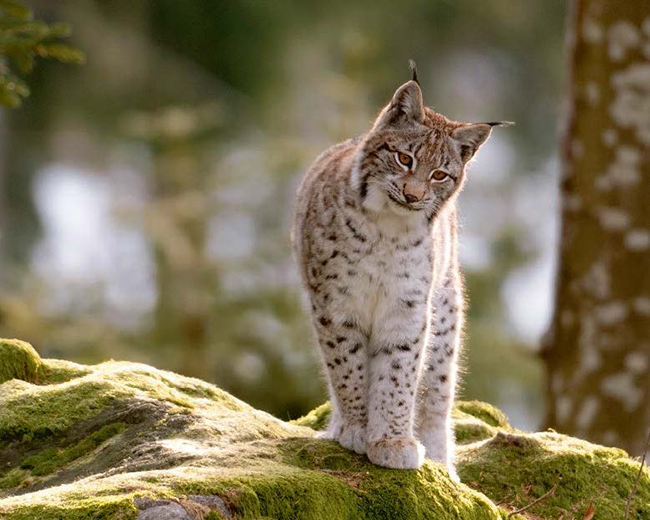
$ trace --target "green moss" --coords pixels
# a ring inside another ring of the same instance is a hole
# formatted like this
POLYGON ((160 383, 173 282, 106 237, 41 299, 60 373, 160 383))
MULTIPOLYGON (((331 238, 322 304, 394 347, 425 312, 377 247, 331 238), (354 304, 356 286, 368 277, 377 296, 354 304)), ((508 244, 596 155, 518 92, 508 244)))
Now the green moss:
POLYGON ((25 459, 21 465, 21 469, 27 469, 31 470, 31 473, 35 475, 44 475, 50 473, 61 464, 57 464, 57 460, 60 454, 59 449, 52 447, 44 450, 37 454, 25 459))
POLYGON ((269 465, 262 474, 227 478, 211 485, 203 482, 199 485, 186 484, 178 490, 187 494, 204 493, 224 495, 229 489, 231 504, 238 518, 249 519, 263 518, 309 520, 350 519, 400 519, 473 520, 480 519, 491 520, 501 518, 501 513, 487 498, 479 493, 449 481, 445 471, 439 465, 427 463, 420 471, 403 471, 378 468, 359 457, 359 466, 355 471, 269 465))
MULTIPOLYGON (((619 450, 608 449, 552 433, 526 434, 511 429, 502 413, 483 402, 458 403, 453 413, 458 442, 459 473, 465 485, 453 483, 440 464, 428 462, 418 471, 386 470, 330 441, 315 439, 315 429, 324 428, 330 411, 328 403, 292 423, 283 422, 240 401, 213 385, 136 363, 110 362, 88 367, 55 360, 42 360, 31 376, 4 381, 0 395, 0 459, 4 473, 0 477, 0 516, 3 520, 88 519, 129 519, 137 517, 136 497, 181 498, 191 494, 218 495, 238 519, 315 519, 505 519, 509 510, 527 505, 560 480, 556 494, 531 509, 533 519, 581 518, 592 500, 599 519, 620 518, 638 466, 619 450), (501 501, 503 510, 493 504, 501 501)), ((631 518, 650 520, 650 479, 646 470, 638 488, 631 518)))
POLYGON ((47 475, 75 460, 91 452, 107 440, 112 437, 123 431, 127 427, 123 422, 106 425, 86 438, 71 446, 64 449, 52 448, 46 449, 35 455, 30 456, 21 463, 21 469, 31 469, 31 475, 38 476, 47 475))
POLYGON ((81 377, 93 371, 88 367, 67 361, 52 359, 43 359, 39 367, 38 380, 39 384, 49 384, 66 382, 77 377, 81 377))
POLYGON ((331 407, 329 402, 326 402, 308 413, 308 414, 293 421, 290 421, 294 424, 311 428, 315 430, 321 430, 325 428, 331 412, 331 407))
POLYGON ((0 384, 13 379, 19 379, 24 381, 33 382, 37 380, 38 373, 41 362, 39 355, 32 346, 25 342, 18 340, 1 339, 0 342, 0 384))
MULTIPOLYGON (((582 518, 592 502, 598 518, 607 519, 624 518, 625 504, 639 469, 639 464, 631 460, 623 450, 606 448, 554 433, 547 432, 534 434, 516 434, 502 433, 491 440, 466 446, 459 453, 459 473, 462 480, 472 487, 483 492, 492 499, 513 508, 519 508, 527 505, 557 484, 556 492, 531 509, 530 513, 544 519, 582 518)), ((645 468, 633 504, 633 519, 650 519, 650 472, 645 468)))
POLYGON ((490 404, 478 401, 460 401, 455 404, 455 411, 460 412, 475 417, 490 426, 504 428, 509 428, 508 420, 505 414, 490 404))
POLYGON ((9 516, 0 518, 6 518, 10 520, 134 520, 137 516, 137 508, 133 505, 133 496, 126 496, 108 499, 100 499, 92 497, 82 498, 69 505, 61 504, 51 504, 29 505, 16 507, 9 516))
MULTIPOLYGON (((58 384, 34 385, 15 379, 4 383, 0 397, 0 442, 24 438, 41 438, 54 435, 66 430, 74 424, 92 417, 113 403, 130 398, 147 399, 170 406, 178 412, 188 412, 199 406, 207 406, 207 399, 199 399, 180 390, 174 380, 181 380, 179 376, 151 368, 144 365, 115 362, 104 363, 93 367, 67 366, 48 362, 48 372, 58 384), (68 381, 58 383, 69 377, 68 381)), ((219 402, 221 406, 232 410, 251 409, 249 406, 217 388, 213 387, 212 391, 204 394, 210 396, 212 402, 219 402)), ((194 385, 192 378, 183 378, 186 387, 194 385)))
POLYGON ((0 397, 0 441, 20 439, 24 436, 31 438, 41 438, 54 435, 66 430, 79 421, 89 418, 103 409, 116 399, 130 397, 132 394, 106 381, 81 378, 65 383, 44 387, 5 383, 4 393, 0 397))
POLYGON ((484 423, 473 418, 469 419, 463 418, 455 418, 455 437, 458 444, 465 444, 475 442, 493 437, 497 431, 496 429, 484 423))
POLYGON ((291 465, 306 469, 311 468, 318 468, 328 471, 335 471, 343 469, 356 472, 367 470, 369 466, 366 457, 344 449, 337 443, 332 441, 325 441, 311 438, 313 439, 289 439, 279 446, 286 462, 291 465))
POLYGON ((321 515, 312 518, 323 518, 440 519, 463 519, 500 518, 498 510, 486 497, 463 486, 459 486, 449 480, 446 472, 441 465, 428 462, 420 471, 404 471, 384 469, 371 464, 365 456, 358 455, 342 448, 338 443, 313 439, 292 439, 281 447, 288 463, 307 470, 317 468, 319 472, 337 480, 355 493, 349 497, 352 508, 344 514, 339 511, 340 516, 327 516, 327 509, 321 510, 321 515))
POLYGON ((353 513, 358 510, 354 490, 338 479, 325 473, 313 471, 298 471, 289 469, 275 474, 265 475, 240 480, 240 482, 249 488, 254 493, 248 496, 255 499, 240 502, 239 512, 243 518, 257 518, 261 516, 273 518, 300 519, 352 518, 353 513))
POLYGON ((18 468, 14 468, 7 473, 3 476, 0 476, 0 490, 12 488, 18 488, 30 475, 29 471, 18 468))

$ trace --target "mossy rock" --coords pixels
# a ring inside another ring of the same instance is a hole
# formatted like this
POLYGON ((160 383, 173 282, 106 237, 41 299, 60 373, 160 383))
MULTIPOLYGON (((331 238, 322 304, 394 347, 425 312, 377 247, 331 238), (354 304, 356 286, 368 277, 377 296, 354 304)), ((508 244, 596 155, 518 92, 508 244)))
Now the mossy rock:
POLYGON ((32 382, 36 380, 41 362, 40 357, 32 346, 24 341, 15 340, 0 340, 0 384, 13 379, 19 379, 32 382))
MULTIPOLYGON (((592 503, 598 519, 623 518, 626 500, 640 466, 620 450, 605 448, 550 432, 525 435, 510 428, 503 414, 485 403, 459 402, 454 412, 459 449, 459 472, 465 485, 451 481, 442 466, 428 461, 419 471, 385 470, 329 441, 314 439, 315 429, 326 423, 329 407, 325 404, 301 419, 287 423, 261 412, 210 384, 140 364, 113 361, 91 367, 40 358, 28 344, 15 341, 1 341, 0 361, 13 360, 10 369, 2 365, 0 392, 0 518, 9 520, 78 519, 205 519, 234 518, 257 519, 505 519, 511 510, 527 505, 557 484, 555 493, 524 513, 530 518, 581 518, 592 503)), ((632 504, 631 519, 650 519, 650 475, 645 469, 632 504)))

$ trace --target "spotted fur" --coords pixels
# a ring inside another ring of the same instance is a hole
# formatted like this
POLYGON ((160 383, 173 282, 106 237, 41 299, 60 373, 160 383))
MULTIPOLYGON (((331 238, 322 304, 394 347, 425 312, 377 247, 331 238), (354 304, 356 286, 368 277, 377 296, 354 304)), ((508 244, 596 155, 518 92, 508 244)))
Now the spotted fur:
POLYGON ((333 146, 318 157, 307 173, 297 193, 293 231, 294 248, 311 307, 313 322, 324 365, 333 411, 327 430, 321 434, 349 449, 366 454, 373 463, 390 468, 419 468, 425 456, 445 464, 454 479, 454 443, 450 415, 455 390, 457 361, 463 320, 463 296, 457 257, 456 198, 465 180, 465 166, 490 133, 491 125, 453 122, 423 105, 420 87, 413 79, 400 87, 366 134, 333 146))

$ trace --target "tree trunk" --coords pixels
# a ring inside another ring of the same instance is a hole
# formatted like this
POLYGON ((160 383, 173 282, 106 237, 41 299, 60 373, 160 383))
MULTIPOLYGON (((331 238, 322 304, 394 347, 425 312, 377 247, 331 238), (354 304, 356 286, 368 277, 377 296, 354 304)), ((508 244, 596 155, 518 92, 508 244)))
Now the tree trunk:
POLYGON ((205 257, 206 239, 206 205, 204 185, 198 150, 191 144, 191 135, 179 142, 155 146, 155 163, 154 192, 156 199, 152 206, 153 212, 150 216, 150 229, 155 246, 156 274, 158 298, 155 311, 157 343, 171 346, 179 351, 180 371, 185 375, 196 377, 209 378, 211 368, 208 362, 208 330, 211 283, 210 268, 205 257))
POLYGON ((562 233, 554 318, 544 354, 547 370, 547 427, 607 445, 621 446, 634 456, 641 453, 650 423, 650 9, 647 2, 635 0, 575 0, 568 30, 570 69, 569 115, 563 142, 562 207, 562 233))

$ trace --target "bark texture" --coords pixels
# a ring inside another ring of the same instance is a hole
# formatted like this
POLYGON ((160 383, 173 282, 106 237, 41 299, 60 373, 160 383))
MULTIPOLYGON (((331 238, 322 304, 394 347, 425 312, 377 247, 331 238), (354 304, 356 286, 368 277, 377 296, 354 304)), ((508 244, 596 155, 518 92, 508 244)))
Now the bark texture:
POLYGON ((634 456, 641 453, 650 424, 650 31, 650 3, 633 0, 575 0, 568 30, 570 70, 569 113, 563 145, 562 204, 562 229, 555 313, 544 357, 547 365, 548 427, 602 444, 620 446, 634 456))

